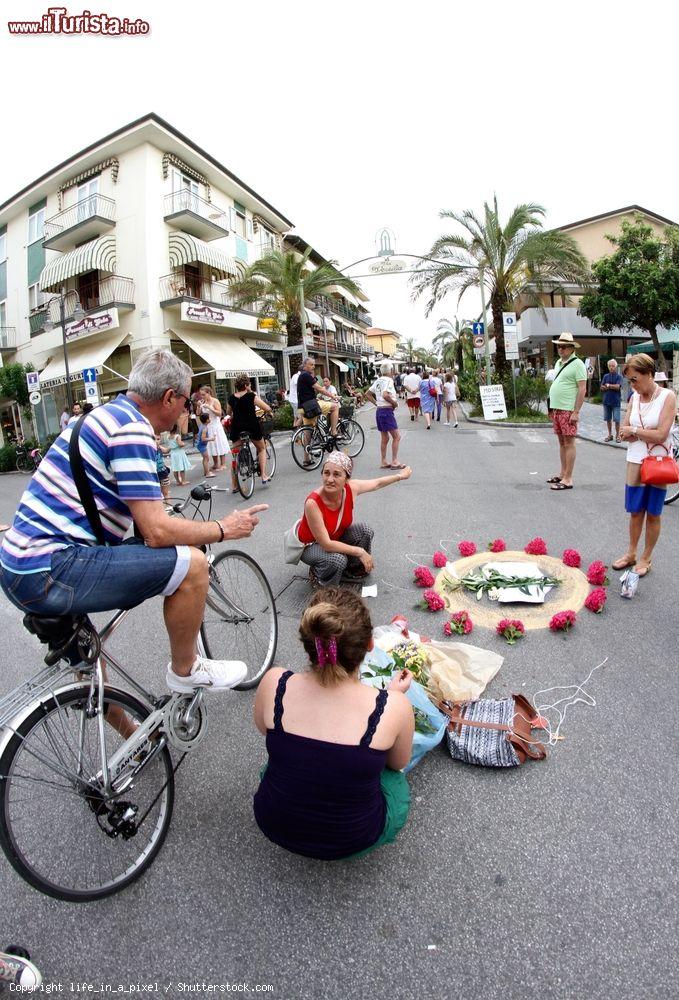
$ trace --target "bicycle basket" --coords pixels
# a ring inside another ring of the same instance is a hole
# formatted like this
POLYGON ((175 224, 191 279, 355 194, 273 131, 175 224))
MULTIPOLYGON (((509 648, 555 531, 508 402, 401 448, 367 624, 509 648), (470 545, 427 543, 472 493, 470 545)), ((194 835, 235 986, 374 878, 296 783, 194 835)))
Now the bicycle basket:
POLYGON ((261 421, 261 425, 264 436, 270 436, 274 428, 274 420, 271 418, 263 418, 261 421))
POLYGON ((352 418, 354 414, 355 404, 352 402, 343 402, 340 407, 339 415, 341 419, 348 419, 352 418))

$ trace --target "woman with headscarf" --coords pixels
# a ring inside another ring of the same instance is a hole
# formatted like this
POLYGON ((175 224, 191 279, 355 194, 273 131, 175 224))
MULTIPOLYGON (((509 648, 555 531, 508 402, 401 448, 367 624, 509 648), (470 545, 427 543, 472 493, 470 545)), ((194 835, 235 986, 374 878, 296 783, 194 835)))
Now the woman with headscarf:
POLYGON ((297 537, 305 546, 300 558, 309 568, 309 579, 314 585, 331 586, 344 582, 357 582, 373 570, 371 547, 374 531, 366 524, 354 521, 354 503, 360 495, 378 490, 410 478, 412 470, 408 467, 387 476, 366 480, 355 480, 351 478, 353 463, 347 454, 335 450, 326 457, 322 472, 321 488, 306 497, 303 516, 297 526, 297 537))

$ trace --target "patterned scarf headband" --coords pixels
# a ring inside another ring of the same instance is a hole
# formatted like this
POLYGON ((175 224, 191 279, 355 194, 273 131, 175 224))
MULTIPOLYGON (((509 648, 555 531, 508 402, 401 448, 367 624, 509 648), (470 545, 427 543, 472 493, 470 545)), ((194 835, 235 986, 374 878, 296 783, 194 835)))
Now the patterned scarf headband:
POLYGON ((353 468, 353 463, 350 457, 346 453, 335 450, 328 454, 323 465, 332 464, 339 465, 346 473, 347 477, 351 476, 353 468))

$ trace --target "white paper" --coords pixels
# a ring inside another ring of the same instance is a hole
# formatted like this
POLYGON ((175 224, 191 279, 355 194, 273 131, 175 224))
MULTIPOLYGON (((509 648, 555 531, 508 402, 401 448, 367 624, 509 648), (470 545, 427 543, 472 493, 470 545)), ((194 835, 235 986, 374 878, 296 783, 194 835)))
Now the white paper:
POLYGON ((362 598, 371 597, 377 597, 377 584, 374 585, 369 585, 363 586, 362 591, 362 598))
MULTIPOLYGON (((544 603, 545 597, 553 587, 536 585, 528 588, 528 593, 522 592, 519 588, 507 587, 498 588, 498 594, 497 599, 499 603, 528 603, 539 604, 544 603)), ((484 563, 483 570, 493 570, 506 576, 543 578, 544 574, 535 563, 511 562, 484 563)))

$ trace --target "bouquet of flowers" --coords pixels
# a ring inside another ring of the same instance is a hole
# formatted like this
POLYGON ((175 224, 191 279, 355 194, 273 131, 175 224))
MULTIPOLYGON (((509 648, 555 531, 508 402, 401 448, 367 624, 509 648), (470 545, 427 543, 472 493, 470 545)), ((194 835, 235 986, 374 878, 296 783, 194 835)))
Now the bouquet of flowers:
POLYGON ((566 549, 563 553, 562 560, 565 565, 575 568, 579 568, 581 564, 581 557, 577 550, 571 549, 566 549))
POLYGON ((434 566, 437 568, 442 568, 446 566, 447 562, 447 557, 445 553, 441 551, 436 551, 433 555, 432 561, 434 566))
POLYGON ((488 543, 488 549, 492 552, 497 553, 502 552, 506 550, 506 543, 504 539, 500 538, 497 538, 488 543))
POLYGON ((598 587, 608 585, 609 581, 606 572, 606 567, 604 563, 598 560, 591 563, 587 571, 587 578, 589 583, 598 587))
POLYGON ((525 628, 521 620, 502 619, 496 626, 496 632, 505 638, 508 644, 515 644, 518 639, 522 638, 525 634, 525 628))
POLYGON ((433 586, 434 582, 434 578, 428 567, 424 566, 419 566, 414 569, 415 582, 418 587, 428 588, 433 586))
POLYGON ((429 681, 427 668, 430 664, 429 658, 424 648, 412 640, 407 640, 398 644, 391 649, 390 654, 398 670, 409 669, 416 680, 425 687, 429 681))
POLYGON ((471 541, 465 540, 458 543, 458 549, 462 557, 467 557, 471 556, 475 554, 477 550, 476 544, 471 541))
POLYGON ((604 587, 599 587, 590 592, 584 603, 587 608, 597 614, 601 613, 606 602, 607 598, 607 593, 604 587))
POLYGON ((576 613, 570 609, 553 615, 549 623, 549 628, 553 631, 563 631, 567 632, 576 624, 576 613))
POLYGON ((461 634, 466 635, 472 632, 473 628, 473 623, 467 611, 462 610, 455 613, 451 616, 450 620, 445 623, 443 627, 443 631, 446 636, 450 636, 453 634, 461 634))
POLYGON ((534 555, 547 555, 547 546, 545 541, 540 537, 535 537, 526 545, 524 551, 529 554, 534 555))
POLYGON ((420 600, 416 606, 418 608, 427 609, 431 612, 437 612, 444 609, 446 605, 445 601, 435 590, 426 590, 421 601, 420 600))

